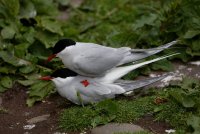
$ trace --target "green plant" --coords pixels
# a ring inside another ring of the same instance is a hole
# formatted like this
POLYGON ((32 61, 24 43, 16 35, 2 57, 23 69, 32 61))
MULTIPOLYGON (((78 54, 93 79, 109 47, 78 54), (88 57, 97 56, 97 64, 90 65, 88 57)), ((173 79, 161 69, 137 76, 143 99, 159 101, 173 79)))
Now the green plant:
POLYGON ((96 104, 90 105, 83 107, 77 107, 77 106, 65 109, 60 118, 60 127, 65 130, 72 130, 70 131, 82 130, 85 128, 91 128, 97 126, 97 125, 106 124, 113 121, 114 122, 130 122, 136 120, 145 114, 153 112, 154 106, 155 106, 152 102, 153 98, 151 97, 145 97, 134 101, 120 100, 117 101, 113 100, 106 100, 96 104))
POLYGON ((58 3, 53 2, 53 0, 42 0, 44 1, 34 0, 27 1, 19 0, 11 0, 7 1, 5 0, 1 0, 0 3, 0 34, 0 73, 1 76, 0 81, 0 92, 3 92, 12 87, 14 80, 25 86, 30 86, 29 98, 26 103, 31 107, 35 101, 39 101, 52 92, 53 92, 53 86, 44 82, 39 81, 38 78, 42 75, 50 73, 52 70, 50 66, 44 65, 44 59, 52 52, 47 48, 50 48, 60 37, 64 35, 62 30, 63 24, 56 19, 56 17, 58 14, 58 3))
MULTIPOLYGON (((114 47, 128 46, 134 48, 148 48, 157 46, 171 41, 177 39, 181 40, 178 47, 187 47, 178 49, 182 54, 175 57, 186 61, 190 60, 192 57, 199 56, 200 52, 199 42, 200 28, 199 0, 171 0, 167 1, 139 0, 131 1, 133 0, 114 0, 100 0, 96 1, 90 0, 84 1, 82 5, 73 5, 72 2, 59 0, 55 1, 51 0, 31 0, 27 1, 19 0, 0 0, 0 67, 0 92, 4 92, 8 89, 11 88, 14 82, 18 82, 25 86, 28 86, 30 90, 29 98, 27 102, 29 106, 33 105, 35 101, 39 101, 48 95, 53 92, 53 87, 50 83, 46 88, 38 78, 42 75, 50 74, 52 71, 62 67, 62 63, 56 59, 48 65, 44 64, 47 56, 51 54, 51 48, 57 40, 64 37, 71 38, 80 41, 92 42, 109 46, 114 47), (67 9, 69 18, 68 20, 60 20, 58 16, 60 15, 59 7, 59 6, 70 7, 67 9), (37 84, 42 86, 35 87, 37 84)), ((141 74, 148 74, 151 69, 158 70, 158 69, 167 70, 167 71, 172 67, 170 62, 166 60, 163 60, 141 69, 137 70, 127 78, 131 78, 141 74)), ((164 52, 169 53, 176 50, 174 49, 170 49, 164 52)))

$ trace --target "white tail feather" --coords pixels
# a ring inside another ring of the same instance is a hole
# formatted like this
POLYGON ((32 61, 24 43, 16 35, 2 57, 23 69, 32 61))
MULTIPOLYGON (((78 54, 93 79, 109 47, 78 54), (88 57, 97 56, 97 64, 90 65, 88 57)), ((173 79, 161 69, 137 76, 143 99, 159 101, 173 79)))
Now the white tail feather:
POLYGON ((151 60, 136 64, 127 66, 114 68, 110 70, 110 71, 106 73, 106 75, 100 78, 102 82, 103 81, 106 82, 111 83, 119 79, 130 72, 138 68, 151 63, 164 59, 165 59, 172 56, 179 54, 180 53, 176 53, 174 54, 169 55, 165 56, 164 56, 151 60))

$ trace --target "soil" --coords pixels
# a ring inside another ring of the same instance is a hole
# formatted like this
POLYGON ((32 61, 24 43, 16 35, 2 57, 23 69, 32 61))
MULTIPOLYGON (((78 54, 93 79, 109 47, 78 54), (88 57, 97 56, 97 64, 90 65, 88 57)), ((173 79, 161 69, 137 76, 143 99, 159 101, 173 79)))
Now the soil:
MULTIPOLYGON (((7 111, 3 113, 0 113, 0 134, 24 134, 22 133, 31 134, 37 134, 39 133, 52 134, 56 132, 60 132, 62 130, 59 130, 58 125, 58 121, 59 115, 62 111, 64 108, 69 107, 73 104, 56 94, 51 95, 50 97, 45 100, 41 102, 36 103, 33 107, 28 107, 26 104, 26 100, 28 96, 26 88, 18 84, 15 84, 12 89, 9 90, 1 95, 2 101, 2 107, 7 111), (32 119, 30 118, 37 117, 43 115, 47 115, 45 114, 50 114, 50 116, 47 120, 40 122, 36 123, 36 125, 33 129, 29 130, 25 130, 23 127, 27 125, 29 125, 26 120, 32 119)), ((68 134, 77 134, 74 132, 68 132, 68 134)))
POLYGON ((154 121, 156 120, 152 117, 154 116, 148 115, 145 116, 133 123, 136 124, 147 130, 148 130, 154 133, 155 134, 164 134, 166 133, 165 130, 168 130, 173 128, 168 124, 162 121, 154 121))
MULTIPOLYGON (((27 107, 26 102, 27 96, 27 88, 24 87, 18 84, 14 84, 13 88, 0 95, 0 108, 4 108, 6 111, 4 113, 0 112, 0 134, 36 134, 40 133, 49 134, 53 134, 57 132, 63 132, 59 129, 58 125, 58 122, 59 116, 63 109, 74 105, 57 94, 54 94, 49 97, 45 100, 41 102, 36 103, 33 107, 27 107), (50 117, 47 118, 47 120, 36 123, 34 128, 30 130, 24 129, 24 125, 28 125, 27 120, 32 119, 30 118, 37 117, 43 115, 47 115, 45 114, 50 114, 50 117)), ((164 122, 153 121, 155 119, 151 116, 144 116, 144 117, 135 122, 134 123, 157 134, 164 134, 166 129, 172 129, 169 125, 164 122)), ((187 75, 188 72, 194 73, 192 74, 196 76, 196 74, 200 72, 198 66, 189 65, 189 68, 194 68, 195 72, 191 71, 187 71, 188 65, 185 69, 187 75)), ((67 134, 78 134, 81 132, 67 132, 67 134)), ((87 133, 90 133, 90 130, 88 130, 87 133)))

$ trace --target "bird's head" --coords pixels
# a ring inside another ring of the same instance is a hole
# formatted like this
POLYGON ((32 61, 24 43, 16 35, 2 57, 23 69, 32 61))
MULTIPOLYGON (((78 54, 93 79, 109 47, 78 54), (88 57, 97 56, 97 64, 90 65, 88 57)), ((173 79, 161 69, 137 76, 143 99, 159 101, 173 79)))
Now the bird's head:
POLYGON ((62 69, 57 70, 50 75, 48 76, 44 76, 40 78, 40 80, 44 80, 47 81, 52 80, 57 87, 60 86, 61 86, 67 82, 68 81, 70 80, 66 77, 71 77, 79 75, 77 73, 70 70, 66 68, 64 68, 62 69))
POLYGON ((48 63, 49 62, 54 58, 55 58, 57 54, 64 50, 66 47, 71 46, 76 44, 76 42, 70 39, 62 39, 58 41, 55 45, 52 50, 53 52, 53 54, 49 56, 46 62, 48 63))

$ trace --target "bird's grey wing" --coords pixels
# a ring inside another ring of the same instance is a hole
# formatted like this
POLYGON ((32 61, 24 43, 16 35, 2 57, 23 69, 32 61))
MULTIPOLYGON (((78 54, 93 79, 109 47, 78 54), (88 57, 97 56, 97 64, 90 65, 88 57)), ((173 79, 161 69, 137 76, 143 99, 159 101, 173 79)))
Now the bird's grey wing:
POLYGON ((124 56, 124 53, 127 51, 124 49, 118 49, 106 47, 94 44, 93 45, 89 44, 91 45, 85 45, 81 48, 80 52, 81 51, 84 53, 77 54, 76 58, 74 59, 74 63, 77 69, 77 70, 81 70, 84 74, 81 75, 92 76, 98 76, 102 75, 108 70, 114 67, 121 61, 124 56))
POLYGON ((118 64, 121 65, 128 63, 137 61, 145 58, 160 52, 164 50, 177 43, 179 41, 177 40, 170 42, 166 44, 160 46, 156 48, 144 49, 131 49, 129 54, 118 64))
POLYGON ((119 80, 115 82, 115 84, 120 86, 124 88, 126 91, 126 92, 136 89, 149 85, 163 79, 169 75, 167 73, 166 75, 160 76, 159 77, 147 78, 143 80, 130 81, 128 80, 119 80))
POLYGON ((130 51, 135 52, 143 52, 156 53, 162 51, 162 50, 170 47, 178 42, 178 40, 176 40, 171 42, 170 42, 160 46, 156 48, 144 49, 133 49, 130 51))
POLYGON ((101 83, 97 81, 90 79, 88 79, 89 85, 85 87, 85 86, 80 83, 77 83, 76 88, 76 90, 80 92, 82 94, 89 97, 96 96, 96 97, 103 96, 118 94, 124 93, 126 91, 123 88, 117 85, 113 84, 101 83))

